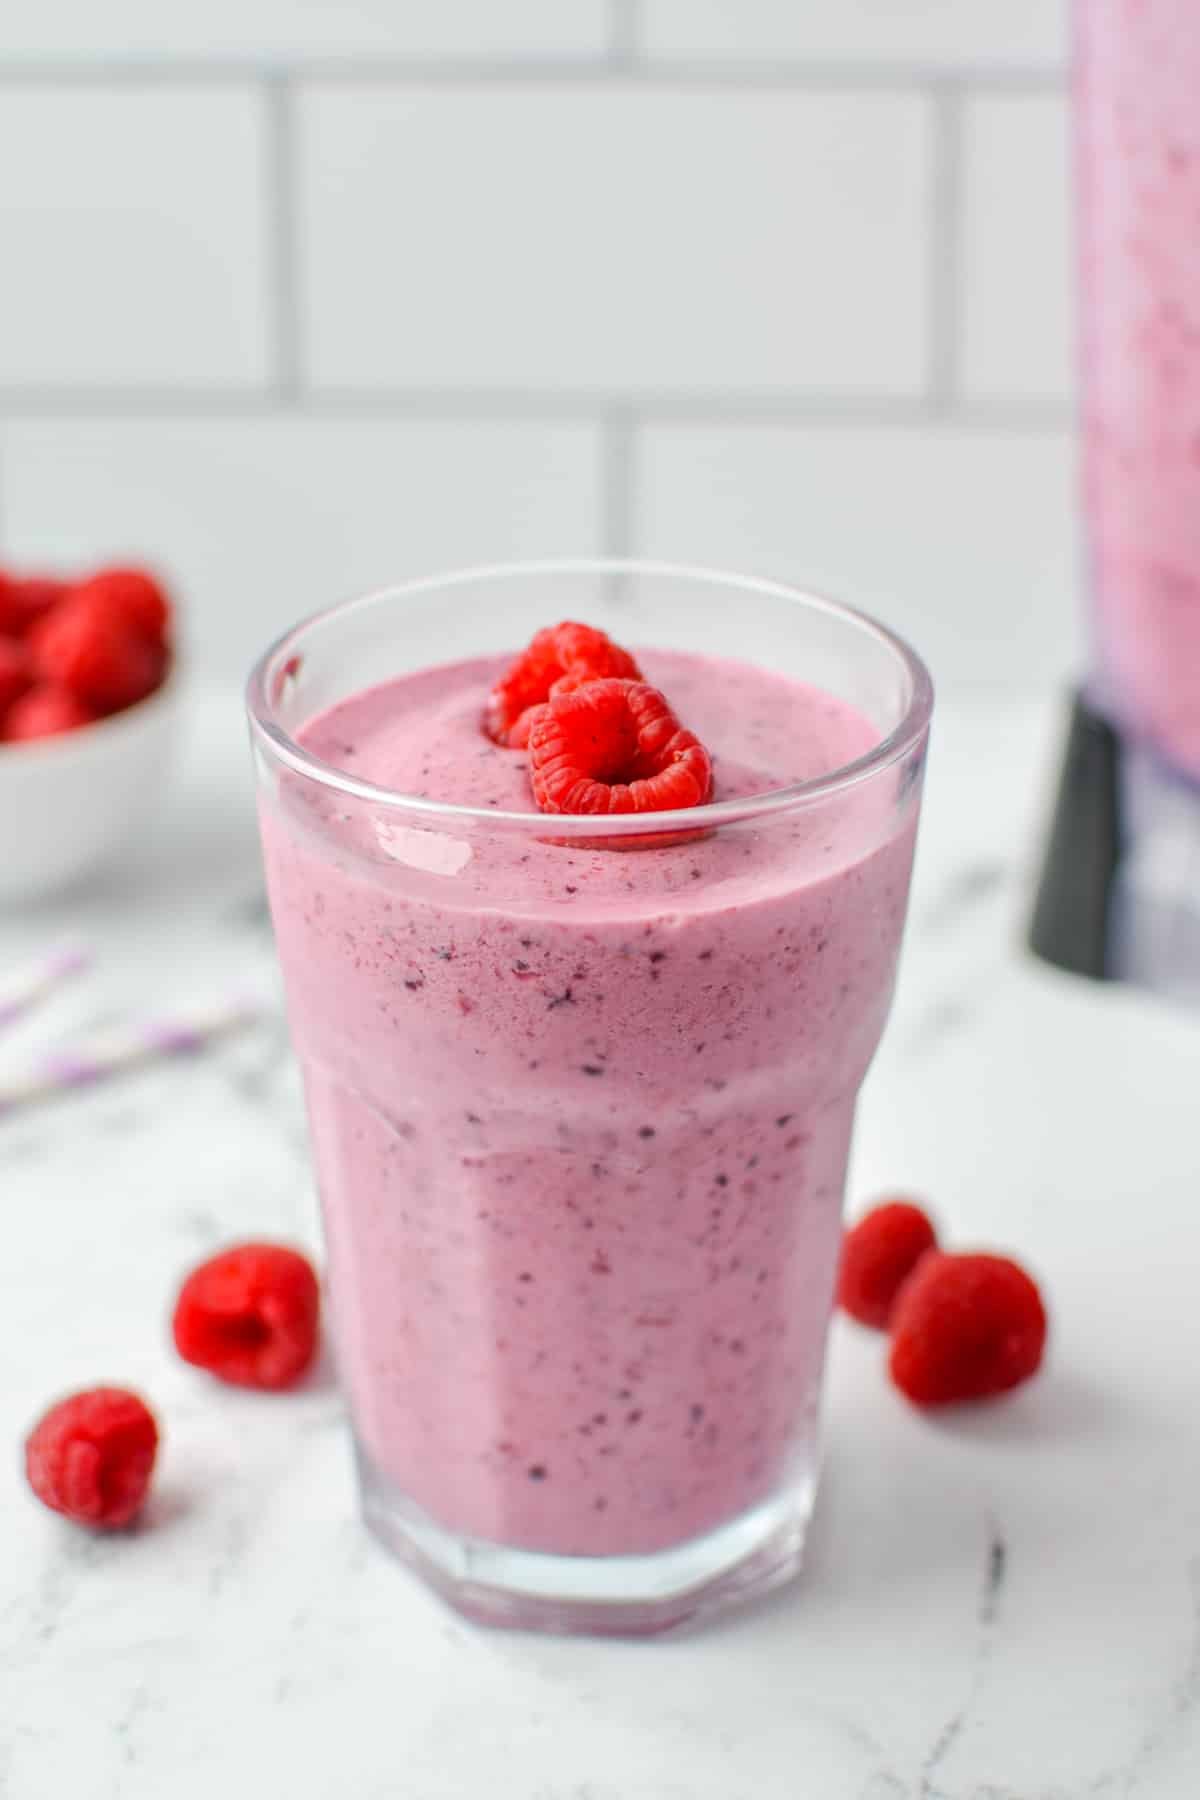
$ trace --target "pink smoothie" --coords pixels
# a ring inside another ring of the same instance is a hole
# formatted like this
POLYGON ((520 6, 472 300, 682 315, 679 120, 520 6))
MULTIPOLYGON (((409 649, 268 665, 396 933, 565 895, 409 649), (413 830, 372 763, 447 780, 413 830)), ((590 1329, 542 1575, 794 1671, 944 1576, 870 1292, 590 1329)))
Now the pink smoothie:
POLYGON ((1077 103, 1086 484, 1101 698, 1133 734, 1146 738, 1186 771, 1200 779, 1200 7, 1190 0, 1076 0, 1080 59, 1077 103))
MULTIPOLYGON (((889 1007, 912 856, 917 795, 891 774, 822 805, 658 849, 565 848, 535 834, 412 821, 284 786, 263 817, 269 883, 295 1041, 304 1069, 325 1219, 340 1358, 360 1448, 372 1471, 450 1532, 526 1549, 585 1555, 653 1552, 714 1528, 804 1473, 813 1438, 854 1100, 889 1007)), ((435 668, 360 693, 314 720, 301 735, 309 751, 376 784, 441 801, 530 812, 525 753, 496 748, 480 732, 482 699, 500 664, 484 660, 435 668)), ((638 650, 645 671, 715 754, 716 799, 735 798, 834 770, 872 747, 878 735, 861 715, 829 695, 740 663, 638 650)))

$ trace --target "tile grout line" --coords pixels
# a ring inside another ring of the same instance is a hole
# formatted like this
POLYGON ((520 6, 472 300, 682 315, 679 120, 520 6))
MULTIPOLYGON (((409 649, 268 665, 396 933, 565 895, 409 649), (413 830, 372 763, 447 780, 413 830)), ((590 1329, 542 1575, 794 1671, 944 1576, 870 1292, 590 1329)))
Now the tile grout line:
POLYGON ((609 408, 604 415, 602 427, 602 548, 604 556, 622 558, 633 555, 634 512, 634 484, 633 451, 635 416, 632 407, 617 405, 609 408))
POLYGON ((627 74, 636 69, 640 61, 641 29, 640 0, 608 0, 608 66, 615 73, 627 74))
POLYGON ((430 388, 306 389, 288 406, 272 389, 216 385, 204 388, 98 386, 65 388, 0 386, 0 413, 11 423, 48 418, 88 420, 235 417, 273 418, 293 411, 308 419, 426 419, 547 422, 562 421, 684 424, 775 425, 809 428, 889 429, 954 428, 1002 431, 1064 431, 1073 427, 1072 409, 1057 400, 959 403, 953 396, 944 408, 933 407, 928 396, 904 399, 883 395, 863 397, 789 393, 761 394, 717 390, 682 393, 640 390, 621 393, 581 390, 462 390, 430 388))
POLYGON ((313 57, 194 56, 0 57, 0 86, 197 85, 280 80, 374 86, 391 82, 447 86, 486 83, 506 85, 631 81, 643 85, 730 89, 905 91, 938 87, 1019 93, 1061 91, 1066 71, 1055 65, 1018 64, 990 67, 887 62, 805 62, 797 59, 677 58, 646 56, 638 49, 639 0, 612 0, 608 50, 593 55, 550 57, 379 56, 313 57))
POLYGON ((939 83, 929 91, 932 111, 932 180, 928 226, 929 294, 927 325, 927 395, 931 412, 939 418, 950 417, 960 397, 965 310, 964 303, 964 145, 962 85, 957 83, 939 83))
POLYGON ((180 87, 204 87, 265 82, 303 72, 303 64, 280 58, 167 55, 144 56, 98 53, 94 55, 16 57, 0 55, 0 86, 23 87, 65 86, 86 88, 111 86, 180 87))
POLYGON ((301 394, 298 233, 296 198, 295 140, 292 84, 286 73, 265 77, 264 86, 267 115, 267 227, 270 281, 269 312, 273 338, 274 394, 281 406, 298 406, 301 394))

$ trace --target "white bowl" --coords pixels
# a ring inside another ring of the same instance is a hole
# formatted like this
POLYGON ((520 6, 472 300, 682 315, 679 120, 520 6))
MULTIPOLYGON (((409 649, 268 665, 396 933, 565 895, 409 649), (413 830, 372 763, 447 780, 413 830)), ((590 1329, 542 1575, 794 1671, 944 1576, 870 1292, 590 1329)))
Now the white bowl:
POLYGON ((150 697, 126 710, 75 731, 25 743, 0 743, 0 904, 28 900, 71 886, 115 858, 131 837, 154 797, 169 758, 176 723, 178 683, 173 677, 150 697))

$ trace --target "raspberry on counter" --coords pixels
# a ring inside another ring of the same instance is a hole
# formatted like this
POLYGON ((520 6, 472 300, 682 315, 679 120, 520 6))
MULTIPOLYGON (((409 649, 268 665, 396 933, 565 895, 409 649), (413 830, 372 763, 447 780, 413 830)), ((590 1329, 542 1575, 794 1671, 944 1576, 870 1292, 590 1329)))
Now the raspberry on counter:
POLYGON ((931 1407, 990 1397, 1008 1391, 1029 1379, 1040 1367, 1047 1335, 1047 1316, 1037 1285, 1019 1265, 1004 1257, 983 1253, 953 1254, 931 1251, 923 1259, 898 1296, 893 1316, 889 1368, 893 1382, 916 1406, 931 1407))
POLYGON ((281 1389, 295 1384, 311 1364, 318 1344, 319 1290, 317 1278, 306 1256, 286 1246, 248 1242, 223 1251, 196 1268, 183 1283, 173 1314, 173 1340, 183 1360, 203 1368, 229 1384, 261 1389, 281 1389))
POLYGON ((877 1205, 845 1233, 838 1282, 837 1301, 843 1310, 864 1325, 886 1330, 900 1289, 925 1254, 937 1246, 936 1230, 922 1209, 910 1201, 898 1199, 877 1205))
POLYGON ((121 1388, 102 1387, 74 1394, 52 1407, 31 1431, 25 1446, 26 1475, 33 1492, 45 1505, 79 1523, 105 1530, 127 1525, 141 1508, 149 1488, 159 1439, 155 1418, 139 1396, 121 1388))

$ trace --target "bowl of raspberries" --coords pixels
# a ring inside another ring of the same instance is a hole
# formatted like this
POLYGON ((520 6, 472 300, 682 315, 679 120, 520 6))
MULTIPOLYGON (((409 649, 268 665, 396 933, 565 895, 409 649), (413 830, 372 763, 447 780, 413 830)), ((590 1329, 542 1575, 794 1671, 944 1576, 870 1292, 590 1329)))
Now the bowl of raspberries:
POLYGON ((161 581, 137 567, 110 567, 73 578, 21 574, 0 567, 0 903, 29 900, 79 881, 116 855, 142 817, 166 763, 175 713, 173 606, 161 581))

